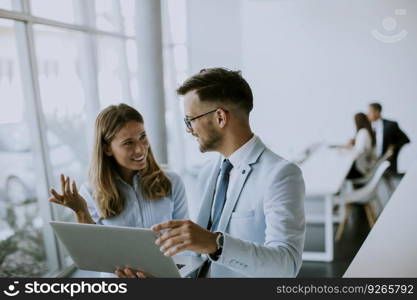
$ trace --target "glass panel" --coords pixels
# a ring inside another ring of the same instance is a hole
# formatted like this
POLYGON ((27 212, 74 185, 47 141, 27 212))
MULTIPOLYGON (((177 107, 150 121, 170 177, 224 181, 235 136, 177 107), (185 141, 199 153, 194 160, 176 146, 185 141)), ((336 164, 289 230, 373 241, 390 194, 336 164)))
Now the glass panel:
POLYGON ((30 3, 31 7, 31 11, 33 15, 45 18, 56 20, 61 22, 70 23, 75 23, 74 14, 74 0, 31 0, 30 3))
POLYGON ((176 1, 166 1, 167 13, 168 16, 167 21, 167 28, 166 28, 169 38, 168 44, 172 44, 172 57, 169 62, 174 64, 174 69, 177 85, 179 85, 186 79, 188 70, 188 56, 186 44, 187 43, 186 28, 186 2, 183 0, 178 0, 176 1))
POLYGON ((184 45, 175 45, 173 48, 173 56, 175 64, 175 67, 177 79, 177 84, 181 85, 186 78, 188 69, 188 58, 187 47, 184 45))
POLYGON ((16 35, 13 22, 0 19, 0 68, 0 93, 1 97, 0 106, 0 234, 0 277, 37 277, 42 276, 49 272, 44 242, 43 227, 45 223, 41 217, 38 205, 36 180, 33 148, 26 117, 34 112, 27 111, 22 92, 23 88, 20 76, 20 69, 17 52, 16 41, 16 35))
POLYGON ((185 0, 177 0, 175 1, 167 1, 168 15, 168 24, 172 40, 171 41, 175 44, 182 44, 186 43, 186 4, 185 0))
MULTIPOLYGON (((59 177, 61 173, 69 176, 77 182, 79 187, 86 179, 88 160, 86 121, 86 90, 84 74, 81 70, 82 57, 80 52, 82 37, 82 33, 67 30, 63 30, 41 25, 34 25, 35 42, 42 107, 46 122, 47 130, 47 138, 49 150, 49 157, 51 161, 53 177, 53 185, 60 190, 60 182, 59 177)), ((68 209, 54 205, 56 219, 62 221, 73 221, 73 213, 68 209)))
POLYGON ((96 24, 97 28, 101 30, 108 31, 116 32, 120 31, 119 24, 118 15, 120 12, 120 5, 117 0, 96 0, 95 2, 96 20, 96 24))
POLYGON ((140 103, 138 97, 138 69, 137 56, 138 58, 136 42, 133 40, 127 40, 126 44, 126 48, 129 73, 129 77, 131 92, 134 103, 140 103))
POLYGON ((111 104, 123 102, 130 102, 123 97, 123 83, 122 85, 123 71, 122 56, 120 51, 123 40, 116 38, 100 36, 98 39, 98 80, 100 100, 100 106, 103 108, 111 104))
POLYGON ((123 21, 124 30, 125 34, 130 36, 134 36, 135 34, 135 1, 133 0, 123 0, 119 3, 121 3, 122 23, 123 21))
POLYGON ((0 9, 12 10, 11 0, 0 0, 0 9))

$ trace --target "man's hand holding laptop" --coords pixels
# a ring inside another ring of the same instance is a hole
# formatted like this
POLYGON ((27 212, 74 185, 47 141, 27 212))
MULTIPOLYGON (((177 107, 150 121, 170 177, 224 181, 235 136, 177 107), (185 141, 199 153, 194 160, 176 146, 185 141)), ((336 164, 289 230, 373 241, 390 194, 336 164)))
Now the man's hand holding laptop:
MULTIPOLYGON (((216 241, 218 233, 214 233, 189 220, 173 220, 152 226, 151 230, 158 232, 166 230, 155 242, 157 245, 161 245, 160 249, 164 254, 166 256, 172 256, 180 252, 187 250, 196 252, 202 254, 214 254, 217 250, 217 245, 216 241)), ((127 265, 124 269, 117 269, 115 273, 118 276, 122 278, 147 278, 152 277, 139 270, 135 270, 127 265)))

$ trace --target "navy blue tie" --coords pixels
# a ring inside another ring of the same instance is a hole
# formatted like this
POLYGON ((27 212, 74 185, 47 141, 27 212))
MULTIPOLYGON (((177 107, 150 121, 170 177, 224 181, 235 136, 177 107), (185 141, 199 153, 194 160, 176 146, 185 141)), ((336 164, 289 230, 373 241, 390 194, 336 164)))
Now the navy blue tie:
POLYGON ((215 195, 214 204, 214 208, 213 212, 212 221, 211 231, 214 232, 217 230, 224 205, 226 200, 227 190, 229 182, 229 175, 231 170, 233 166, 228 159, 224 159, 221 167, 219 183, 218 188, 215 195))

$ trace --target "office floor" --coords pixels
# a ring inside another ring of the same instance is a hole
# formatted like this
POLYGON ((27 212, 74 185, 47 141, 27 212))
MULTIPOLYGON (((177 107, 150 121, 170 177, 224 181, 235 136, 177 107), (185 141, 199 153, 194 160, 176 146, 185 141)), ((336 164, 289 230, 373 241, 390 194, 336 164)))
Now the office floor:
MULTIPOLYGON (((325 277, 342 277, 351 262, 369 233, 369 226, 367 222, 366 216, 363 208, 359 206, 354 206, 350 218, 340 241, 334 243, 334 250, 335 256, 333 262, 312 262, 304 261, 298 276, 300 278, 325 277)), ((312 250, 321 250, 324 242, 324 227, 320 224, 308 224, 307 227, 305 249, 312 250)), ((337 227, 336 223, 334 230, 336 231, 337 227)))

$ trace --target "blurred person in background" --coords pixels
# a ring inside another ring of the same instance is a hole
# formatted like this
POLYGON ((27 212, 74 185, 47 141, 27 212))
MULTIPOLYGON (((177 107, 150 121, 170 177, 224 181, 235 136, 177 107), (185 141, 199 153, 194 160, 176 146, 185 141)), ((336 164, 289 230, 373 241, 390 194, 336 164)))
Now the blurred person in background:
POLYGON ((358 113, 354 116, 354 120, 356 128, 356 134, 354 139, 349 142, 348 148, 352 148, 355 154, 355 160, 353 165, 347 177, 349 179, 353 179, 362 177, 366 175, 374 166, 376 162, 376 158, 375 149, 376 141, 375 134, 367 117, 364 113, 358 113))
POLYGON ((382 157, 388 150, 393 153, 389 160, 391 164, 389 170, 393 175, 398 173, 397 167, 397 163, 398 155, 402 147, 410 141, 406 134, 401 130, 397 122, 385 119, 383 119, 381 114, 382 110, 382 105, 378 103, 371 103, 368 107, 368 118, 372 125, 374 131, 376 135, 376 154, 378 158, 382 157))

